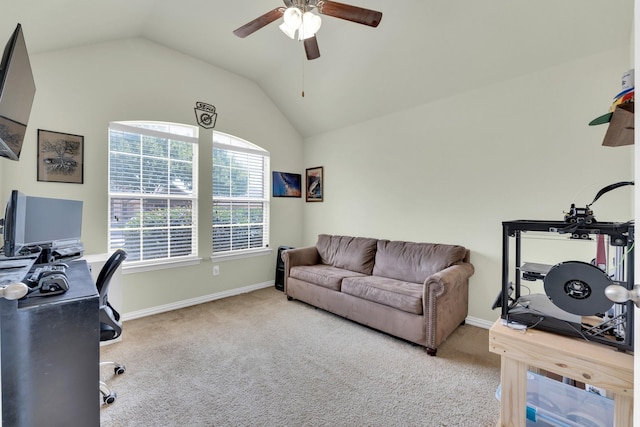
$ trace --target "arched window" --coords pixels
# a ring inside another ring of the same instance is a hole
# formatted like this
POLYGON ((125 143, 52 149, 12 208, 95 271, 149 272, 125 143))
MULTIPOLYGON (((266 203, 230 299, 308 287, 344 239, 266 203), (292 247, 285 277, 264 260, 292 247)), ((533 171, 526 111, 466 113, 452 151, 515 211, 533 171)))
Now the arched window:
POLYGON ((123 248, 128 252, 127 264, 163 264, 168 262, 189 260, 197 258, 197 182, 198 128, 194 126, 161 122, 111 122, 109 128, 109 249, 123 248))
POLYGON ((233 136, 214 131, 213 136, 212 162, 213 166, 212 181, 213 214, 212 225, 212 246, 213 258, 251 254, 269 248, 269 152, 254 144, 233 136))

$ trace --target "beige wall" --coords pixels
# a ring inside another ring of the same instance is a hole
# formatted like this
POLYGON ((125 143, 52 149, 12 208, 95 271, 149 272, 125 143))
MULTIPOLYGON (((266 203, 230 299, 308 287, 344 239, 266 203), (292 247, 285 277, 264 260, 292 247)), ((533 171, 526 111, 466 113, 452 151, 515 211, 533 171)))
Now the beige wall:
MULTIPOLYGON (((142 39, 126 40, 31 56, 37 90, 23 151, 19 162, 3 161, 0 167, 0 195, 4 201, 12 188, 30 195, 79 199, 84 201, 83 226, 82 232, 87 254, 107 252, 107 193, 108 123, 117 120, 155 120, 197 124, 194 109, 197 100, 212 104, 217 108, 218 118, 215 130, 235 135, 259 145, 270 152, 272 170, 302 173, 302 138, 258 86, 250 81, 142 39), (85 172, 84 185, 37 182, 36 177, 36 137, 38 128, 81 135, 85 136, 85 172)), ((127 313, 226 291, 230 289, 273 281, 276 254, 237 261, 216 262, 220 267, 220 276, 212 276, 210 233, 206 224, 211 224, 211 131, 200 129, 200 218, 199 249, 203 262, 197 266, 123 275, 123 311, 127 313)), ((276 247, 282 244, 299 245, 302 228, 302 207, 304 202, 300 199, 273 199, 271 214, 271 244, 276 247)))
MULTIPOLYGON (((600 146, 607 126, 589 127, 587 122, 608 111, 612 97, 619 91, 621 74, 630 68, 629 47, 620 48, 425 105, 308 139, 304 149, 305 167, 324 166, 325 202, 305 205, 304 244, 314 244, 319 233, 346 234, 381 238, 461 244, 471 249, 476 272, 470 283, 470 316, 491 322, 500 314, 489 309, 501 286, 501 223, 506 220, 527 219, 560 220, 572 202, 583 206, 590 203, 599 189, 613 182, 633 179, 633 147, 608 148, 600 146)), ((632 219, 632 187, 624 187, 604 196, 593 206, 597 219, 604 221, 626 221, 632 219)), ((545 257, 547 249, 541 244, 540 255, 545 257)))

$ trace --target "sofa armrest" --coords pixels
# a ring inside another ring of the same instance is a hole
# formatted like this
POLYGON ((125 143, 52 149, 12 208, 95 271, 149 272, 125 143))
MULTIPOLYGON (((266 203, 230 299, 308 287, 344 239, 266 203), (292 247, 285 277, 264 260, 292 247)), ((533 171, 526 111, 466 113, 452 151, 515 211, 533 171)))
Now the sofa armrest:
POLYGON ((425 281, 423 300, 423 307, 426 324, 426 337, 427 347, 435 349, 464 321, 468 313, 468 288, 469 278, 474 274, 474 266, 469 263, 462 262, 449 267, 428 277, 425 281))
POLYGON ((313 265, 321 263, 319 254, 315 246, 306 247, 286 250, 282 254, 282 258, 284 262, 284 292, 287 293, 287 283, 291 267, 306 265, 313 265))

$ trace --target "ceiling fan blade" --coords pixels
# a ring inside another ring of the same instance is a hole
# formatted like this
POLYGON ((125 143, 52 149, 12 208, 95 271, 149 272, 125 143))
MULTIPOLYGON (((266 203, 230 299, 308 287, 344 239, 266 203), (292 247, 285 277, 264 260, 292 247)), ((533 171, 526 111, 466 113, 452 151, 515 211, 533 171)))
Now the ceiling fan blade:
POLYGON ((279 7, 268 12, 233 31, 235 35, 241 38, 244 38, 274 21, 283 16, 285 8, 279 7))
POLYGON ((288 7, 292 7, 293 5, 293 0, 283 0, 286 6, 288 7))
POLYGON ((330 16, 373 27, 377 27, 382 18, 382 13, 368 9, 358 7, 333 1, 326 0, 318 2, 317 8, 319 13, 330 16))
POLYGON ((320 55, 319 49, 316 36, 308 38, 303 41, 307 58, 309 60, 317 59, 320 55))

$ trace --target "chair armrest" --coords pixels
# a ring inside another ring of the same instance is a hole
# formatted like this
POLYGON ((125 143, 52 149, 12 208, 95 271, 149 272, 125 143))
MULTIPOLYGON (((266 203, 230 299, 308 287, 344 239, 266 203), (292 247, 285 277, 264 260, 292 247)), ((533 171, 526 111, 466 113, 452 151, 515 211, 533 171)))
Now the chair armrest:
POLYGON ((463 284, 466 286, 468 280, 474 273, 474 268, 472 264, 468 263, 457 263, 428 277, 425 282, 424 296, 428 298, 433 297, 438 298, 451 291, 453 287, 463 284))
POLYGON ((282 257, 285 263, 285 269, 296 266, 303 265, 314 265, 320 263, 320 260, 318 252, 315 246, 309 246, 311 247, 296 248, 287 250, 282 253, 282 257))
POLYGON ((288 279, 291 267, 306 265, 313 265, 321 263, 319 254, 315 246, 309 246, 311 247, 296 248, 287 250, 282 253, 282 258, 284 262, 284 292, 286 293, 288 279))
POLYGON ((434 349, 450 335, 465 319, 468 313, 468 283, 475 270, 472 264, 463 262, 449 267, 428 277, 425 281, 423 300, 423 307, 427 330, 427 346, 434 349))
MULTIPOLYGON (((122 325, 119 321, 120 314, 108 304, 100 307, 99 314, 99 320, 101 325, 103 324, 107 326, 113 330, 114 336, 109 339, 115 339, 121 335, 122 331, 122 325)), ((101 337, 101 341, 103 340, 101 337)))

